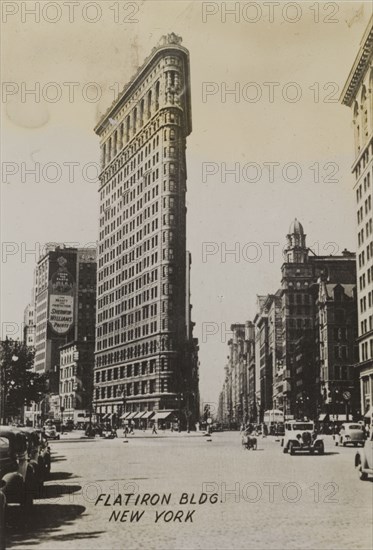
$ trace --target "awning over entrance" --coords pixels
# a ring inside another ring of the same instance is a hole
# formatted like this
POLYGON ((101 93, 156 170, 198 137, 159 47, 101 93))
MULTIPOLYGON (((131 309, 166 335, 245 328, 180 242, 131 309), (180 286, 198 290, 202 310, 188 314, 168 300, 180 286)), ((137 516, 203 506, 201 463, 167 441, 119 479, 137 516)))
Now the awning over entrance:
POLYGON ((364 413, 364 418, 371 418, 373 416, 372 412, 373 413, 372 407, 371 406, 365 414, 364 413))
POLYGON ((154 420, 164 420, 166 419, 173 414, 173 411, 160 411, 162 412, 157 412, 153 418, 151 419, 154 420))
POLYGON ((154 411, 148 411, 144 413, 141 417, 141 419, 148 419, 153 415, 155 414, 154 411))
POLYGON ((328 414, 320 414, 318 420, 322 422, 326 420, 328 418, 328 414))
MULTIPOLYGON (((341 421, 344 422, 347 420, 347 416, 344 414, 334 414, 336 415, 331 415, 330 418, 331 421, 337 422, 341 421)), ((352 421, 352 415, 349 415, 350 420, 352 421)))

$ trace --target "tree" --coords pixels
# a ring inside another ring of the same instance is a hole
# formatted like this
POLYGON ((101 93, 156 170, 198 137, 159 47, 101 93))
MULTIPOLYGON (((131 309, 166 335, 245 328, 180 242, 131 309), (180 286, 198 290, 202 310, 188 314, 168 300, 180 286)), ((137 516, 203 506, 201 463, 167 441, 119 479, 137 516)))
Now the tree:
POLYGON ((42 399, 46 392, 46 376, 33 372, 32 370, 34 362, 34 350, 21 342, 7 339, 1 342, 0 349, 1 394, 1 417, 6 419, 12 416, 17 416, 24 405, 30 405, 32 401, 38 403, 42 399))

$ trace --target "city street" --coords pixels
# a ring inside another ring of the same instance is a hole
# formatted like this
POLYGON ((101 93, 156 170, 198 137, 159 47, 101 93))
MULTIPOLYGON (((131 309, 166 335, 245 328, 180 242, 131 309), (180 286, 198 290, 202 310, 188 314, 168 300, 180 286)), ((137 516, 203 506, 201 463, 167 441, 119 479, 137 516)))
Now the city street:
POLYGON ((368 549, 372 547, 371 511, 373 483, 359 481, 353 466, 356 449, 335 447, 330 436, 326 437, 325 455, 285 455, 274 437, 258 438, 258 450, 242 449, 240 433, 236 432, 213 433, 210 443, 203 435, 172 434, 152 436, 138 431, 125 442, 122 437, 112 440, 70 440, 51 442, 53 457, 51 478, 45 485, 44 498, 37 500, 29 517, 20 519, 19 507, 9 509, 7 547, 64 550, 70 549, 199 548, 210 549, 247 548, 342 549, 368 549))

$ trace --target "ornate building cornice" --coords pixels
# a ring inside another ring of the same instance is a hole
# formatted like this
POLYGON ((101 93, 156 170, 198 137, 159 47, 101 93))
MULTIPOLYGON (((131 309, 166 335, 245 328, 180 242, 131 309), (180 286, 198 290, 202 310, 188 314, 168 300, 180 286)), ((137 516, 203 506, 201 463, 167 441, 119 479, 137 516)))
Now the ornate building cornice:
POLYGON ((373 16, 372 16, 362 39, 358 53, 340 97, 341 103, 350 107, 357 96, 360 85, 370 65, 373 55, 373 16))
POLYGON ((111 106, 107 110, 101 117, 94 129, 95 133, 100 135, 108 123, 110 118, 115 118, 116 114, 131 96, 138 86, 141 80, 158 57, 160 55, 164 55, 168 50, 171 54, 177 51, 184 54, 186 61, 189 65, 189 52, 185 47, 181 46, 182 38, 173 33, 170 34, 163 36, 158 43, 158 45, 153 48, 149 56, 144 61, 142 65, 138 69, 135 74, 123 88, 118 98, 112 102, 111 106))

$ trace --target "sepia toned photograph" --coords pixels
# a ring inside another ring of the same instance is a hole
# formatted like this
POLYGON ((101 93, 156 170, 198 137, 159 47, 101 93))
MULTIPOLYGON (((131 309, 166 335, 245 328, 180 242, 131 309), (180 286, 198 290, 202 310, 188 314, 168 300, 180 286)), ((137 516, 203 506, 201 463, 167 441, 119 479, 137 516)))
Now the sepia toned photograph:
POLYGON ((1 67, 0 478, 0 549, 81 550, 180 550, 373 550, 373 6, 369 1, 340 1, 68 0, 1 0, 1 67))

